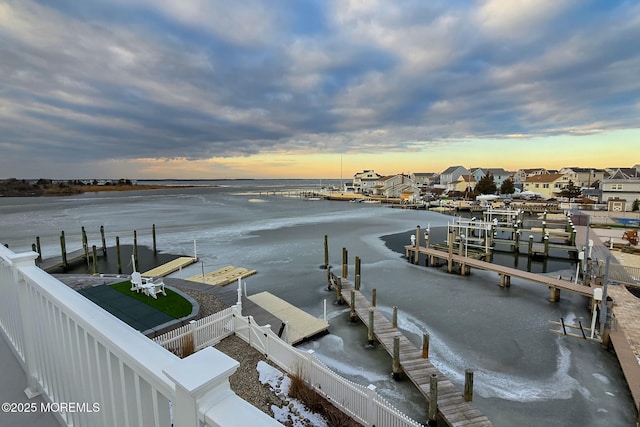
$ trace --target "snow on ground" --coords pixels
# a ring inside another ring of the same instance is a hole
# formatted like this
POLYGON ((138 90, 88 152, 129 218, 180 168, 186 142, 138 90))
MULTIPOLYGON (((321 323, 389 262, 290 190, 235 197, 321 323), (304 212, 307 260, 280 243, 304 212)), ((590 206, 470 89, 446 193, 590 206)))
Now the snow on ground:
POLYGON ((271 408, 274 414, 274 418, 279 422, 285 424, 291 420, 293 427, 306 427, 310 426, 327 427, 327 424, 323 417, 308 410, 303 403, 288 396, 289 387, 291 382, 290 378, 277 369, 260 360, 257 365, 257 370, 259 374, 259 379, 261 383, 266 384, 273 390, 275 394, 287 402, 284 407, 280 408, 273 404, 271 408))

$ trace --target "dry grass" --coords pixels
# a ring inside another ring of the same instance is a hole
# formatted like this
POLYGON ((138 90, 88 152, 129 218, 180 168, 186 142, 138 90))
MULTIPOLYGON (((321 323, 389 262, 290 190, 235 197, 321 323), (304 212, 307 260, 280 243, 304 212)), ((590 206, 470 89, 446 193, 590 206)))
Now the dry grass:
POLYGON ((310 410, 317 414, 321 415, 325 420, 329 427, 358 427, 361 425, 334 406, 328 401, 317 393, 312 389, 308 387, 302 374, 302 370, 299 366, 294 374, 289 374, 291 381, 289 392, 289 397, 300 401, 310 410))
POLYGON ((194 353, 195 352, 195 348, 194 339, 192 334, 189 334, 184 337, 182 344, 180 358, 184 358, 194 353))

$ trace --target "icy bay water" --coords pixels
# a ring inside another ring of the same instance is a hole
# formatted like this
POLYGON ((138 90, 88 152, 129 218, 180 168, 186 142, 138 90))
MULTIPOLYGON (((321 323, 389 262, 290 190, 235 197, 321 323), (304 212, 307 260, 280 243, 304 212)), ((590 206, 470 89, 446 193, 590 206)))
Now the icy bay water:
MULTIPOLYGON (((151 224, 157 227, 159 251, 192 254, 194 238, 198 243, 198 255, 208 272, 231 264, 257 270, 258 274, 246 279, 248 293, 269 291, 316 316, 322 316, 323 299, 327 299, 330 334, 302 345, 306 349, 313 349, 326 364, 357 383, 376 385, 383 396, 416 420, 426 421, 426 402, 407 380, 396 382, 390 379, 391 361, 383 349, 366 349, 366 330, 360 323, 349 324, 347 307, 333 304, 334 294, 326 291, 326 271, 318 268, 323 262, 323 235, 329 235, 330 263, 339 269, 343 246, 349 250, 349 272, 353 275, 355 255, 362 259, 362 290, 370 299, 371 289, 376 288, 379 309, 390 318, 393 305, 399 307, 399 325, 417 346, 425 330, 431 335, 431 360, 462 389, 465 367, 474 369, 474 403, 498 426, 630 426, 635 422, 635 409, 615 357, 598 345, 549 333, 549 320, 580 319, 587 325, 590 319, 585 298, 563 293, 560 303, 547 302, 548 290, 542 286, 513 279, 511 289, 499 288, 497 275, 474 270, 467 278, 412 265, 386 246, 380 237, 421 227, 446 225, 449 217, 432 212, 391 209, 382 206, 326 201, 305 201, 294 198, 265 195, 265 191, 320 187, 316 181, 224 181, 216 188, 173 189, 119 193, 97 193, 61 198, 0 198, 0 242, 9 244, 14 251, 30 250, 36 236, 40 236, 45 256, 59 253, 59 232, 64 229, 70 250, 80 248, 80 227, 85 226, 91 244, 99 244, 99 226, 105 226, 108 245, 114 245, 118 235, 122 244, 131 244, 136 229, 139 244, 151 246, 151 224)), ((182 277, 199 273, 202 267, 200 263, 183 270, 182 277)), ((570 268, 560 273, 571 275, 570 268)))

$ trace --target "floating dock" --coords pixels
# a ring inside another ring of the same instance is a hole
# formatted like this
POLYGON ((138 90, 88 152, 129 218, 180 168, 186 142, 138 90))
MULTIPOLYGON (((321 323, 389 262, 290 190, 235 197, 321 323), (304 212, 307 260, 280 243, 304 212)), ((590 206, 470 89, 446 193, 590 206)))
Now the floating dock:
POLYGON ((287 325, 285 339, 289 344, 293 345, 305 339, 324 332, 328 330, 329 325, 326 320, 319 319, 294 306, 270 293, 265 291, 248 297, 251 301, 276 317, 287 325))
POLYGON ((191 257, 179 257, 169 262, 157 267, 142 273, 143 276, 150 277, 163 277, 168 275, 179 270, 184 267, 192 264, 197 262, 197 258, 191 257))
POLYGON ((205 274, 199 274, 186 278, 186 280, 216 286, 223 286, 233 282, 240 278, 245 278, 254 274, 256 274, 256 270, 250 270, 240 267, 228 266, 221 269, 205 274))

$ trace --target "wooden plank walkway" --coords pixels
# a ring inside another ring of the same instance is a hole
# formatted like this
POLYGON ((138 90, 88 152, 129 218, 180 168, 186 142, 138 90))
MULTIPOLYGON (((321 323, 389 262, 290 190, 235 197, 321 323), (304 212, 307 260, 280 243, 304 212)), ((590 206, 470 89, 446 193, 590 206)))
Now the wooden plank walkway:
MULTIPOLYGON (((454 254, 451 254, 452 261, 464 266, 468 266, 484 270, 497 272, 500 276, 511 277, 515 277, 544 285, 552 289, 569 291, 589 297, 593 297, 593 288, 550 276, 545 276, 479 260, 454 254)), ((431 248, 419 246, 419 253, 445 260, 449 260, 449 253, 431 248)), ((415 246, 408 245, 404 247, 408 254, 415 252, 415 246)))
POLYGON ((224 286, 236 281, 239 278, 245 278, 254 274, 256 274, 256 270, 250 270, 240 267, 229 266, 204 274, 199 274, 191 276, 185 279, 195 282, 216 286, 224 286))
MULTIPOLYGON (((480 411, 473 403, 464 401, 462 392, 433 365, 428 358, 422 358, 422 351, 413 345, 398 329, 393 327, 390 321, 377 310, 374 310, 374 335, 387 352, 393 357, 393 345, 394 337, 399 337, 400 343, 400 366, 406 375, 425 397, 430 401, 430 376, 435 373, 438 377, 438 413, 449 426, 456 427, 469 426, 488 427, 494 425, 480 411)), ((355 290, 350 282, 342 277, 342 298, 350 305, 350 292, 354 289, 355 297, 355 311, 364 324, 368 327, 370 303, 359 291, 355 290)))
POLYGON ((287 325, 285 337, 288 343, 293 345, 318 334, 328 330, 329 324, 326 320, 319 319, 268 292, 264 291, 247 297, 259 306, 279 319, 287 325))
POLYGON ((179 257, 169 262, 159 266, 155 268, 142 273, 143 276, 150 277, 164 277, 170 274, 179 270, 184 267, 192 264, 197 262, 197 258, 189 257, 179 257))
POLYGON ((637 409, 640 409, 640 367, 637 356, 634 353, 625 335, 625 330, 621 327, 611 330, 609 336, 624 375, 628 386, 637 409))

